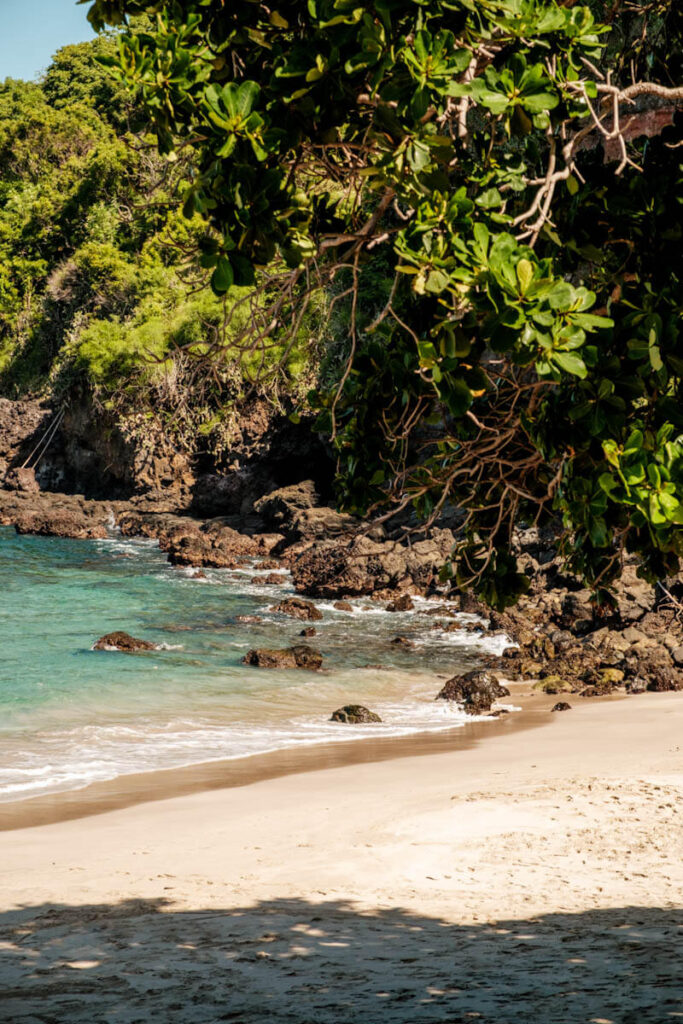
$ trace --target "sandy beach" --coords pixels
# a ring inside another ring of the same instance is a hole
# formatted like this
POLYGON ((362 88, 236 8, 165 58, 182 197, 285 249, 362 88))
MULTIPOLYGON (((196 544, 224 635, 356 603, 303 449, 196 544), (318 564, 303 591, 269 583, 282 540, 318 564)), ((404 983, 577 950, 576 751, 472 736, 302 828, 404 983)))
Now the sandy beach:
POLYGON ((146 802, 0 833, 0 1019, 9 1022, 208 1024, 212 1022, 433 1022, 647 1024, 683 1019, 683 830, 681 824, 683 777, 683 694, 646 694, 634 698, 598 702, 576 699, 570 714, 537 714, 537 728, 518 728, 495 722, 484 740, 461 740, 448 751, 290 773, 146 802))

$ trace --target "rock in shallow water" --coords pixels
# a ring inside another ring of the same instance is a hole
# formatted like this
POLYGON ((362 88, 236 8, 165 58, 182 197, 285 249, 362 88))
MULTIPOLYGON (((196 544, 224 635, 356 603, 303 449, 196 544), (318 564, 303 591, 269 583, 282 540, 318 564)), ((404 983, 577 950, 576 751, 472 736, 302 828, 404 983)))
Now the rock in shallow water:
POLYGON ((114 649, 128 653, 133 653, 139 651, 157 650, 157 646, 153 643, 142 639, 135 638, 123 631, 115 631, 100 638, 95 644, 93 650, 110 650, 114 649))
POLYGON ((509 690, 501 685, 497 677, 488 671, 474 670, 459 676, 455 676, 449 680, 438 694, 436 699, 455 701, 463 704, 465 711, 470 714, 481 714, 490 710, 493 702, 499 698, 509 695, 509 690))
POLYGON ((380 716, 361 705, 347 705, 335 711, 332 715, 330 721, 348 724, 355 724, 378 723, 382 721, 380 716))
POLYGON ((299 644, 286 649, 279 650, 269 649, 255 649, 248 651, 243 660, 244 664, 262 668, 298 668, 310 670, 318 670, 322 667, 323 656, 319 651, 304 644, 299 644))
POLYGON ((315 605, 308 601, 295 597, 285 599, 275 606, 271 610, 305 621, 318 621, 323 619, 323 615, 315 605))

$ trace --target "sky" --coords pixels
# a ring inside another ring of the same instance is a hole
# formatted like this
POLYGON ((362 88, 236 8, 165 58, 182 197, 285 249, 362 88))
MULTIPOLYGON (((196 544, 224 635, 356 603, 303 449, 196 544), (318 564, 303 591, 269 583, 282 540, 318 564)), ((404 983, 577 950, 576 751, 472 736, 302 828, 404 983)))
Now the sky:
POLYGON ((54 52, 63 45, 80 42, 92 38, 94 34, 87 20, 88 6, 76 6, 76 0, 0 0, 0 82, 6 77, 33 79, 46 69, 54 52))

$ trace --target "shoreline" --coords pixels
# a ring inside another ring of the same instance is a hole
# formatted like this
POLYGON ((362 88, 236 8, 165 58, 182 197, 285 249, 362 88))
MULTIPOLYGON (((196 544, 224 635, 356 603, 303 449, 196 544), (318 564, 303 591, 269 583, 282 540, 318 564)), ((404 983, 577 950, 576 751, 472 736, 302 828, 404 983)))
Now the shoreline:
POLYGON ((568 714, 547 715, 554 728, 500 729, 495 742, 479 742, 444 753, 338 766, 129 806, 105 814, 1 833, 0 942, 0 1003, 6 1019, 21 1024, 41 1019, 86 1024, 162 1020, 167 1024, 213 1024, 220 1020, 275 1024, 314 1020, 319 1024, 427 1024, 474 1019, 501 1024, 547 1021, 661 1024, 680 1015, 683 972, 678 949, 683 921, 683 694, 670 692, 614 701, 584 701, 568 714))
MULTIPOLYGON (((418 732, 408 736, 367 738, 296 747, 230 759, 201 762, 184 766, 121 775, 77 789, 0 802, 0 833, 85 818, 144 804, 216 790, 236 788, 283 777, 357 765, 368 765, 392 760, 466 751, 483 742, 493 742, 501 736, 549 725, 556 716, 549 713, 557 698, 540 694, 529 694, 524 684, 506 682, 511 692, 510 700, 521 706, 521 710, 502 715, 490 721, 477 721, 432 733, 418 732)), ((626 699, 623 695, 592 702, 612 702, 626 699)))

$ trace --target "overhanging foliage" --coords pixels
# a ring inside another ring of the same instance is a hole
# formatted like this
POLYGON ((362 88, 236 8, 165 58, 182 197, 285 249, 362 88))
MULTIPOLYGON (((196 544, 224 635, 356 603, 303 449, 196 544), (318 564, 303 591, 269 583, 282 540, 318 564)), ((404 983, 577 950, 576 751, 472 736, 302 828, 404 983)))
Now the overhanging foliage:
POLYGON ((658 577, 674 570, 683 551, 683 451, 681 307, 681 15, 674 0, 580 4, 550 0, 290 0, 272 8, 251 0, 227 5, 220 0, 95 0, 89 14, 97 28, 143 12, 155 16, 153 29, 124 31, 112 69, 153 116, 160 151, 169 157, 191 151, 196 172, 186 191, 185 211, 203 215, 209 229, 201 254, 217 294, 258 280, 276 296, 270 313, 252 326, 249 345, 292 323, 314 289, 325 287, 348 316, 348 357, 335 388, 313 397, 338 450, 342 501, 360 512, 412 504, 428 519, 448 501, 462 509, 463 520, 452 569, 460 585, 474 585, 494 605, 511 601, 525 585, 509 552, 514 524, 561 517, 568 564, 599 589, 615 577, 624 549, 640 552, 645 573, 658 577))

